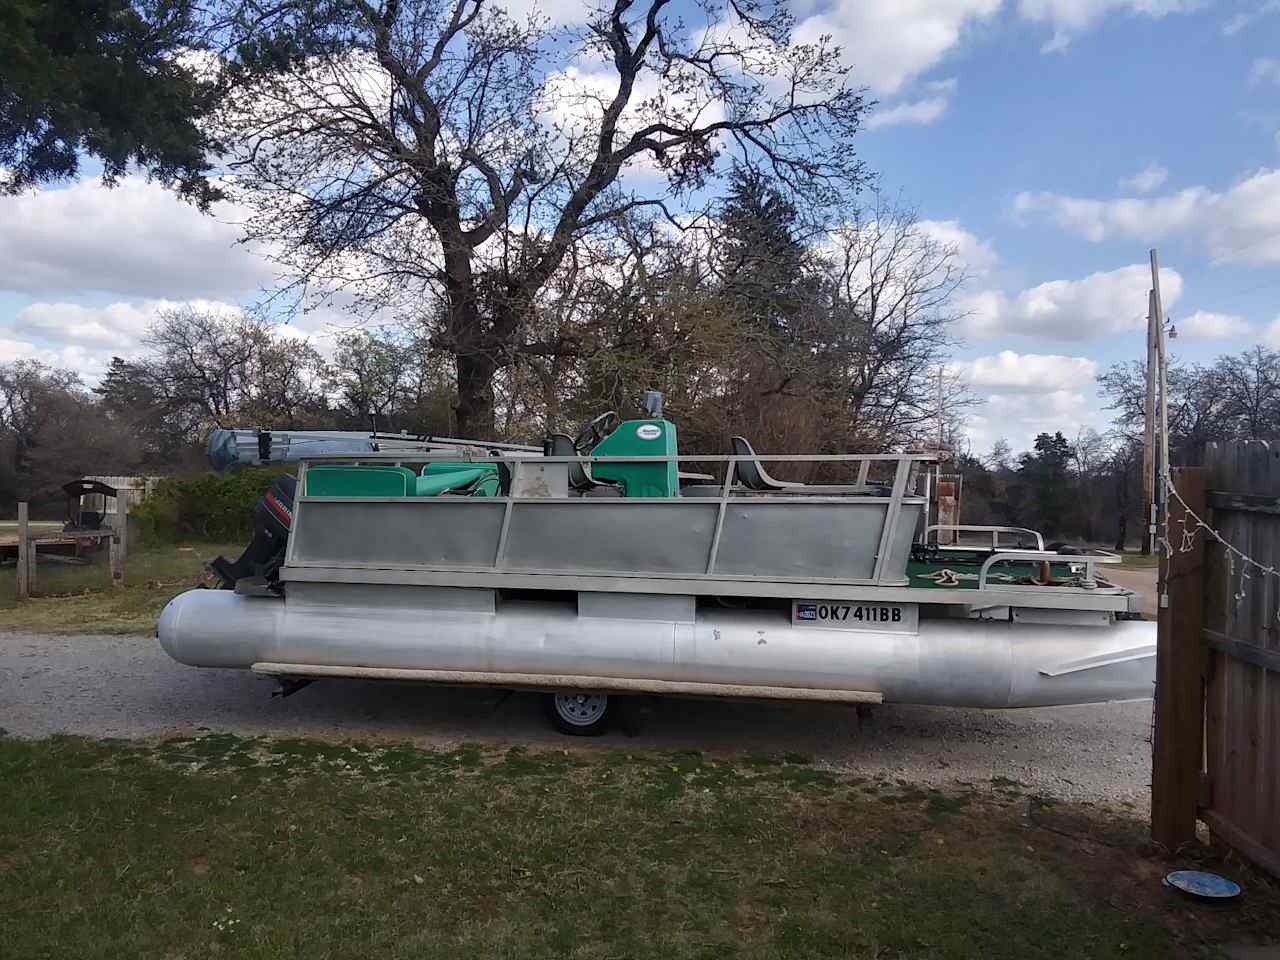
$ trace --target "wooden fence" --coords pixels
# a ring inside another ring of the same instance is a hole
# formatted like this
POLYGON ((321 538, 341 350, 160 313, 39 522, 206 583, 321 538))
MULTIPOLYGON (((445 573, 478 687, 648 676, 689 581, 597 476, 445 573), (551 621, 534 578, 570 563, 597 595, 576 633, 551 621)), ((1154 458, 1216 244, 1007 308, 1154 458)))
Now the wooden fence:
POLYGON ((1174 483, 1184 504, 1172 499, 1169 514, 1168 602, 1162 602, 1157 670, 1157 695, 1153 764, 1152 827, 1154 838, 1171 847, 1192 838, 1197 817, 1218 837, 1273 874, 1280 876, 1280 451, 1257 443, 1209 445, 1204 467, 1174 471, 1174 483), (1188 516, 1187 507, 1219 534, 1220 540, 1188 516))
POLYGON ((124 566, 127 557, 129 498, 123 495, 118 500, 111 525, 98 530, 63 530, 42 534, 32 531, 29 519, 29 504, 23 500, 17 504, 16 547, 17 597, 24 600, 36 592, 38 581, 38 559, 41 545, 46 545, 47 549, 55 549, 67 544, 75 545, 77 557, 84 542, 107 540, 109 547, 109 565, 113 586, 123 587, 124 566))

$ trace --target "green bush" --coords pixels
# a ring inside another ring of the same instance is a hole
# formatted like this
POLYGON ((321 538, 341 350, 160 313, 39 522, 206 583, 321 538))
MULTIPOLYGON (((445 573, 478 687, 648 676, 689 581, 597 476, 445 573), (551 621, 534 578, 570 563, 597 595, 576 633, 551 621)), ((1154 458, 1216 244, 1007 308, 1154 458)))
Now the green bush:
POLYGON ((274 478, 291 470, 277 468, 249 468, 223 473, 207 473, 191 476, 171 477, 161 480, 147 500, 131 509, 131 516, 145 540, 155 542, 172 542, 189 538, 208 540, 233 540, 251 537, 253 530, 253 513, 256 503, 274 478))

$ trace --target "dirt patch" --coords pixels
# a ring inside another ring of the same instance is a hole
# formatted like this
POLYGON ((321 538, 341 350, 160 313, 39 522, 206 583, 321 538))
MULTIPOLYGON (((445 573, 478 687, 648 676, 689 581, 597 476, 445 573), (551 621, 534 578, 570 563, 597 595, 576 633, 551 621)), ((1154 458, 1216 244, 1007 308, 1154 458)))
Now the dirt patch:
POLYGON ((1158 575, 1155 566, 1146 568, 1118 566, 1099 567, 1100 576, 1122 587, 1135 591, 1141 599, 1141 612, 1152 618, 1156 615, 1158 608, 1157 581, 1158 575))

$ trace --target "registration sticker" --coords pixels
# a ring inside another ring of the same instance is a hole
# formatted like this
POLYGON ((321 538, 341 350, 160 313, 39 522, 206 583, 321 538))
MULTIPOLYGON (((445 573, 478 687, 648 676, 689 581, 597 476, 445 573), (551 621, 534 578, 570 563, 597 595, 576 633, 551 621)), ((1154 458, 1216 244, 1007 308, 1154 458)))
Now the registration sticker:
POLYGON ((911 604, 840 601, 795 600, 792 606, 792 625, 799 626, 861 631, 917 633, 918 629, 918 605, 911 604))

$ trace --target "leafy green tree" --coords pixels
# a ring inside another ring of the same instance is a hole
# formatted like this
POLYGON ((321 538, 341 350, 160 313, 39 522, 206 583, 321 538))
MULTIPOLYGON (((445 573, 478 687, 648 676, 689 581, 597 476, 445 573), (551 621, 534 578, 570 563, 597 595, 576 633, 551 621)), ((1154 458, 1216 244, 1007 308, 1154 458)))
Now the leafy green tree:
POLYGON ((717 245, 718 268, 727 302, 742 318, 758 324, 765 332, 785 334, 815 295, 814 285, 809 279, 812 272, 811 254, 800 237, 799 215, 794 203, 780 191, 778 183, 757 169, 737 168, 730 174, 729 191, 720 208, 721 233, 717 245))
POLYGON ((1036 521, 1031 525, 1047 532, 1061 533, 1071 529, 1071 488, 1068 482, 1068 472, 1074 456, 1072 445, 1060 431, 1052 434, 1038 433, 1034 443, 1034 452, 1021 454, 1019 475, 1027 490, 1029 503, 1036 521))
POLYGON ((102 162, 104 182, 112 184, 134 163, 204 208, 221 194, 209 179, 210 157, 221 149, 202 123, 219 100, 220 83, 202 71, 197 53, 197 28, 193 0, 0 0, 0 169, 0 192, 15 192, 76 177, 85 153, 102 162))

